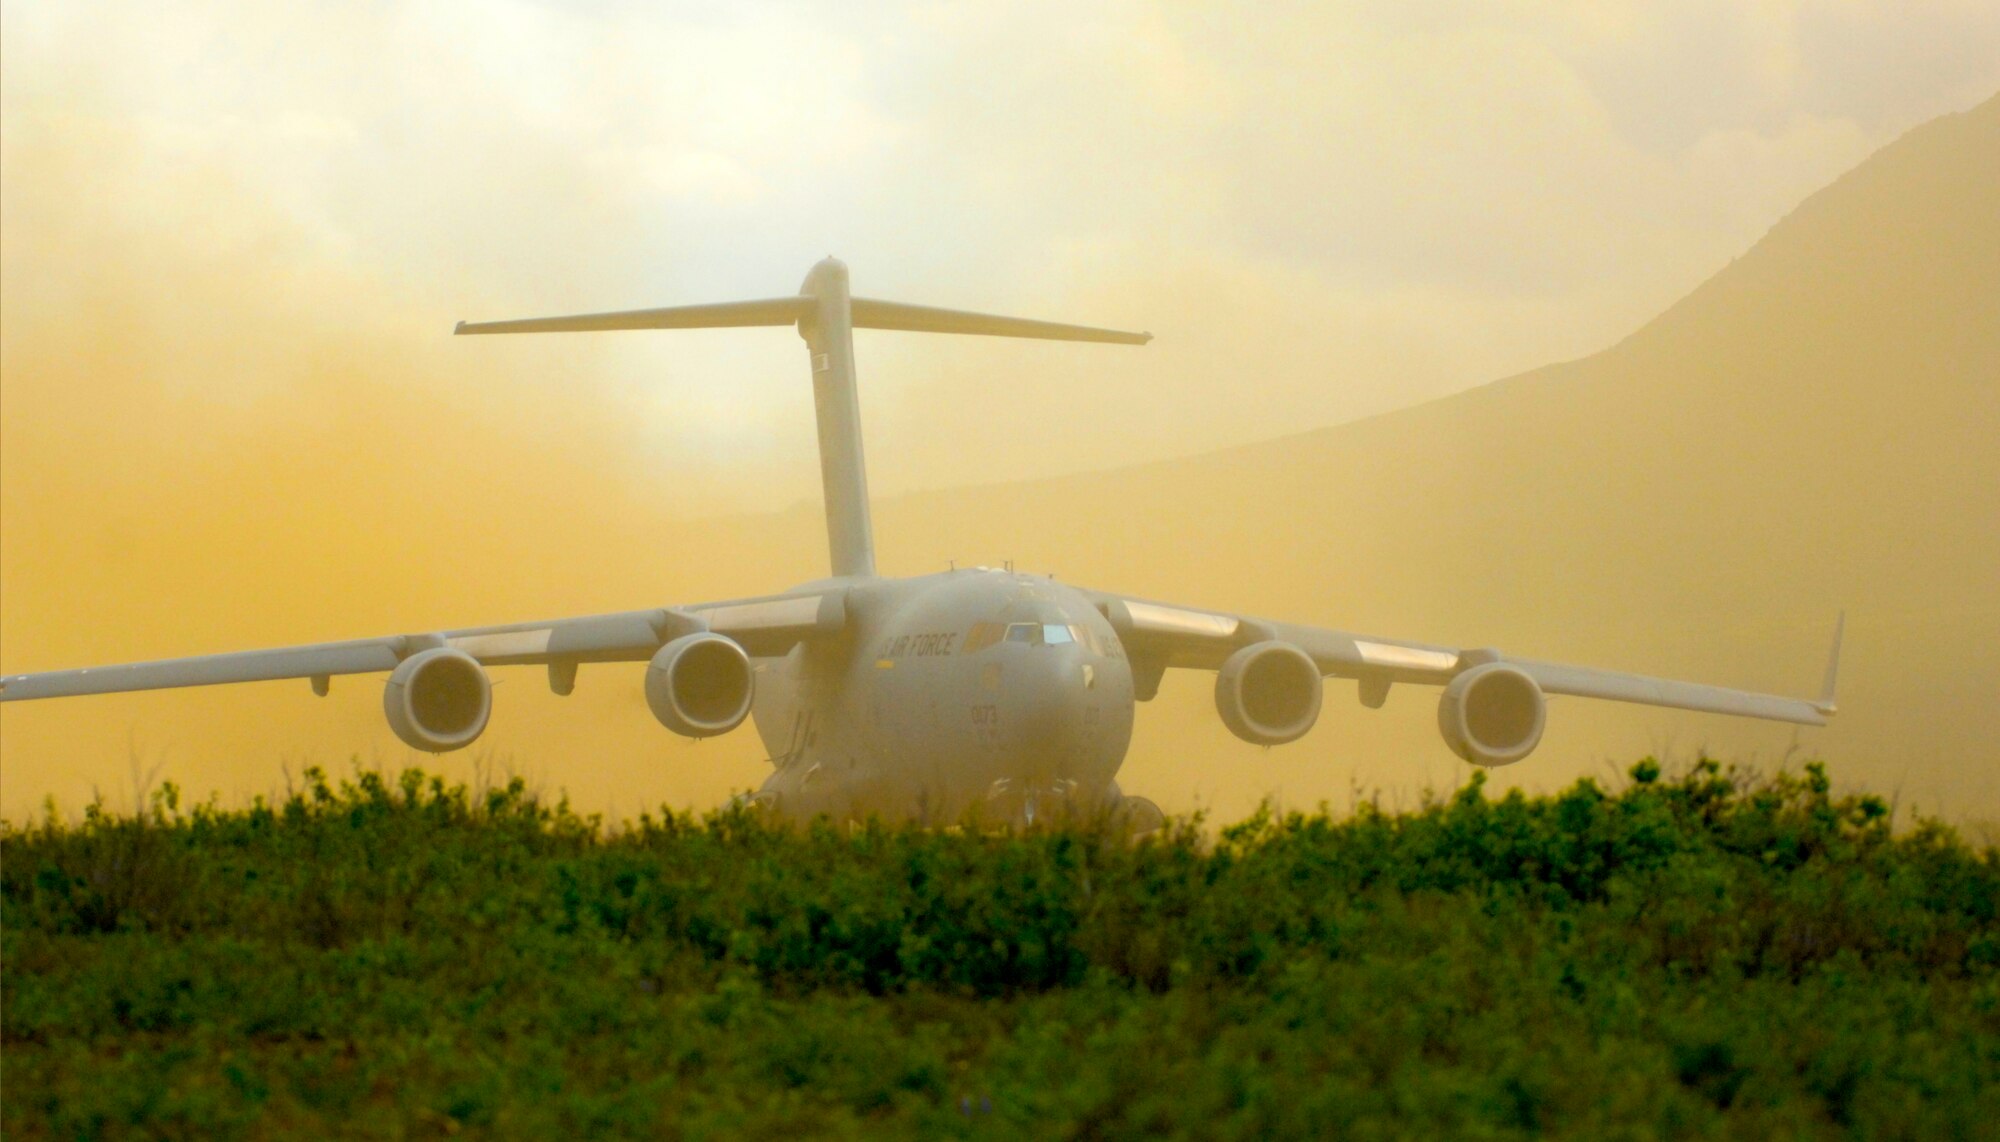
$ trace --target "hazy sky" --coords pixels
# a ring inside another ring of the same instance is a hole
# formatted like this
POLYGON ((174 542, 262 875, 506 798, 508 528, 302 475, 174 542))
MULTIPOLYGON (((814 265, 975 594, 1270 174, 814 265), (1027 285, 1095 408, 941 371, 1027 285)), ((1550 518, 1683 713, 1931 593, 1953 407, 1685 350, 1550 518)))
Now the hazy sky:
POLYGON ((839 253, 862 294, 1154 330, 1161 339, 1142 351, 862 334, 864 403, 877 491, 1013 478, 1164 456, 1300 430, 1410 403, 1611 343, 1725 264, 1803 197, 1906 128, 2000 89, 2000 7, 1989 0, 1656 3, 1032 4, 39 3, 13 0, 0 13, 5 348, 93 326, 79 308, 138 258, 158 262, 169 296, 176 266, 216 275, 200 314, 138 320, 177 329, 151 357, 150 383, 225 410, 279 396, 299 376, 281 341, 230 343, 284 292, 326 329, 420 343, 468 375, 600 410, 626 433, 609 447, 636 473, 683 481, 692 507, 791 503, 818 494, 801 347, 781 332, 615 336, 589 347, 445 342, 451 321, 790 293, 813 260, 839 253), (241 313, 225 284, 244 273, 241 313))

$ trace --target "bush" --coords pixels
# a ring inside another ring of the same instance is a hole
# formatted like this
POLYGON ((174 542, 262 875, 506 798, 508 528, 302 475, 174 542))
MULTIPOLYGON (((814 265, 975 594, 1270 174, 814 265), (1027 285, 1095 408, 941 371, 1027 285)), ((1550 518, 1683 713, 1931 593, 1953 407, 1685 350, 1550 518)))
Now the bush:
POLYGON ((1823 768, 1759 779, 1706 760, 1670 780, 1649 760, 1616 792, 1585 780, 1554 796, 1487 798, 1481 779, 1412 813, 1259 814, 1214 836, 1186 821, 1139 842, 1088 829, 1005 836, 867 826, 776 829, 745 813, 658 814, 612 830, 512 785, 481 797, 417 772, 332 782, 318 770, 283 804, 183 810, 172 787, 132 818, 102 812, 0 832, 0 1065, 8 1136, 380 1134, 483 1128, 502 1134, 819 1133, 1322 1135, 1333 1133, 1976 1136, 2000 1116, 2000 856, 1928 821, 1895 830, 1880 799, 1833 796, 1823 768))

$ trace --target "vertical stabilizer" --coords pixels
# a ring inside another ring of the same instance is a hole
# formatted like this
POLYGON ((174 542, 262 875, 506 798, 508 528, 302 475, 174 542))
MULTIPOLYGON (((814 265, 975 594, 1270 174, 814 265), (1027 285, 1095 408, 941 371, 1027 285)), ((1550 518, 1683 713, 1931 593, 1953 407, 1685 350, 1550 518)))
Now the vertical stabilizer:
POLYGON ((876 572, 854 359, 852 308, 847 265, 830 256, 812 267, 801 288, 801 294, 814 301, 797 326, 808 347, 813 381, 823 487, 832 569, 834 576, 873 576, 876 572))

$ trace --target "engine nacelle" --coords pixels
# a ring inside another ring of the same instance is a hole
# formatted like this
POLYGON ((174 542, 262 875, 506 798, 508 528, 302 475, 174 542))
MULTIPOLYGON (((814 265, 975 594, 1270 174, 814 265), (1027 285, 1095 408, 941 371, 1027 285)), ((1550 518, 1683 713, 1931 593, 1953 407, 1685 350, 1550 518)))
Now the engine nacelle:
POLYGON ((1302 649, 1273 639, 1239 649, 1226 660, 1216 676, 1216 706, 1226 726, 1242 740, 1266 746, 1289 743, 1305 735, 1315 723, 1322 705, 1323 685, 1319 667, 1302 649))
POLYGON ((391 674, 384 692, 385 714, 394 733, 412 748, 435 753, 453 751, 469 745, 483 733, 491 714, 491 683, 479 662, 466 652, 445 646, 422 651, 401 662, 391 674))
POLYGON ((754 695, 754 673, 746 651, 732 639, 710 632, 699 632, 679 637, 659 649, 648 667, 644 687, 647 701, 656 718, 674 733, 693 738, 711 737, 734 730, 749 715, 754 695))
POLYGON ((1449 747, 1465 761, 1485 767, 1505 766, 1524 759, 1536 748, 1543 734, 1546 717, 1546 700, 1538 684, 1526 671, 1502 661, 1473 666, 1453 679, 1444 690, 1438 710, 1439 727, 1449 747))

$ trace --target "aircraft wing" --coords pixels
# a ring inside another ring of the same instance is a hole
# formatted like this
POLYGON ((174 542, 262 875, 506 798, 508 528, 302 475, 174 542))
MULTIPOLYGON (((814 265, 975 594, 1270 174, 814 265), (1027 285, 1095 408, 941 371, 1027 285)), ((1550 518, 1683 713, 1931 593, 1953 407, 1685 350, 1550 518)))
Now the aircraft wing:
POLYGON ((753 656, 781 655, 805 639, 838 632, 846 624, 845 589, 834 589, 536 622, 472 628, 0 677, 0 702, 229 683, 306 678, 323 694, 331 676, 391 671, 405 658, 434 647, 454 647, 489 666, 546 664, 553 668, 572 668, 580 662, 648 661, 663 644, 684 634, 710 630, 735 638, 753 656))
POLYGON ((1506 662, 1530 675, 1544 692, 1820 726, 1835 712, 1834 689, 1843 621, 1837 625, 1820 699, 1810 700, 1509 656, 1490 648, 1454 648, 1376 637, 1085 591, 1115 628, 1133 661, 1135 681, 1146 698, 1165 666, 1216 670, 1239 648, 1269 640, 1288 642, 1307 652, 1324 675, 1359 679, 1365 703, 1379 706, 1392 682, 1444 685, 1466 669, 1492 662, 1506 662))

